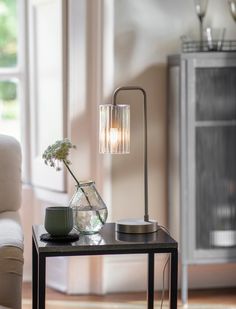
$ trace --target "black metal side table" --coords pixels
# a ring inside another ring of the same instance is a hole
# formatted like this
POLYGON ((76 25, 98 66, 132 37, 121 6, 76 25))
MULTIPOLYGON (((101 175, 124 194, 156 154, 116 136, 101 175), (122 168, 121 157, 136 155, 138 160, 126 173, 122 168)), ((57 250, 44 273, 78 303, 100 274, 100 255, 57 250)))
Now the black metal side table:
POLYGON ((46 257, 65 256, 99 255, 132 254, 148 254, 148 273, 147 296, 147 309, 154 309, 154 257, 156 253, 170 253, 171 257, 170 299, 170 309, 177 309, 177 285, 178 263, 178 243, 163 230, 161 228, 156 232, 148 234, 137 235, 117 233, 115 230, 115 223, 106 223, 99 235, 99 241, 94 242, 94 238, 87 235, 81 235, 78 241, 67 244, 65 243, 54 243, 50 242, 46 243, 40 240, 40 235, 45 232, 45 231, 42 225, 34 225, 32 230, 33 234, 32 241, 32 268, 33 284, 32 291, 33 309, 45 309, 45 287, 46 257))

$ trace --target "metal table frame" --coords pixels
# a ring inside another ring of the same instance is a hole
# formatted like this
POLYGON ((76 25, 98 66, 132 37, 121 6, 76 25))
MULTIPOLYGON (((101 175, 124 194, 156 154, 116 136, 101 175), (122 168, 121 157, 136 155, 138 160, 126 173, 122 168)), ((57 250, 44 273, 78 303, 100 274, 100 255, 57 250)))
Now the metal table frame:
POLYGON ((169 253, 171 265, 169 296, 170 300, 170 309, 177 309, 177 287, 178 265, 178 243, 170 237, 164 230, 160 229, 156 232, 151 234, 134 236, 127 234, 122 234, 123 240, 126 236, 128 241, 120 241, 114 238, 115 233, 115 227, 114 223, 107 223, 104 227, 100 234, 105 240, 104 244, 92 245, 80 244, 84 236, 80 236, 80 240, 71 246, 56 244, 45 243, 40 241, 40 236, 43 230, 43 226, 33 225, 32 246, 32 295, 33 309, 45 309, 45 286, 46 264, 46 258, 49 257, 64 256, 105 255, 128 254, 148 254, 148 271, 147 294, 147 309, 154 309, 154 284, 155 254, 162 253, 169 253))

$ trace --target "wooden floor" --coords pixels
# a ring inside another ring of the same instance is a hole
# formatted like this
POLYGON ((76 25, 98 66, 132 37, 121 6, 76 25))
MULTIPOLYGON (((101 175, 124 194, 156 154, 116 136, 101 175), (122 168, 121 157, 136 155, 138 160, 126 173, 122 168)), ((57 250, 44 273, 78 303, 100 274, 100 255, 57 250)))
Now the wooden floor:
MULTIPOLYGON (((72 295, 68 295, 61 293, 49 288, 48 287, 46 293, 47 300, 60 300, 67 301, 65 300, 82 301, 117 302, 137 301, 146 299, 145 293, 126 293, 108 294, 103 296, 93 295, 84 295, 78 296, 72 295)), ((189 304, 197 304, 201 303, 208 304, 215 304, 236 305, 236 287, 234 288, 230 288, 206 290, 195 290, 189 291, 189 304)), ((31 299, 31 284, 27 283, 23 283, 23 299, 31 299)), ((158 293, 155 298, 160 300, 160 296, 158 293)))

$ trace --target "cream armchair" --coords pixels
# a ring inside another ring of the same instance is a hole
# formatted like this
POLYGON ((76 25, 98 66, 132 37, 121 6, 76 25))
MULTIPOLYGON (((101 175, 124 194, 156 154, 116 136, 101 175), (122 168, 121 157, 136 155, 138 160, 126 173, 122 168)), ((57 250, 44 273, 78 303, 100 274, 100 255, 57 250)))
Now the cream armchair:
POLYGON ((19 143, 14 138, 0 134, 0 308, 21 309, 21 303, 22 281, 23 263, 23 234, 18 211, 21 204, 21 149, 19 143))

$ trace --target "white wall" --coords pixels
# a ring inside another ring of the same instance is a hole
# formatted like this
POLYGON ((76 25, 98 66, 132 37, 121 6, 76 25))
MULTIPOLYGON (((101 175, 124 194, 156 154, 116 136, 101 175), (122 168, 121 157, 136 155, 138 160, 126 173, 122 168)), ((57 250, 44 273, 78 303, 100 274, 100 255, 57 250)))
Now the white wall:
MULTIPOLYGON (((198 39, 199 24, 194 10, 193 1, 180 0, 176 1, 170 0, 163 1, 151 0, 144 1, 140 0, 120 0, 115 2, 115 85, 139 85, 146 89, 148 96, 148 116, 149 170, 150 208, 152 214, 161 224, 166 224, 166 139, 166 111, 167 103, 166 92, 166 61, 167 55, 180 52, 180 35, 187 35, 198 39)), ((132 93, 124 93, 121 97, 121 101, 131 103, 131 113, 133 109, 131 145, 131 155, 124 157, 112 157, 113 165, 113 209, 114 219, 137 213, 138 209, 142 209, 142 199, 140 199, 143 190, 142 181, 138 180, 142 177, 142 160, 141 156, 143 147, 142 140, 143 129, 142 124, 142 97, 132 93), (129 189, 130 194, 122 194, 129 189)), ((217 27, 226 27, 226 37, 236 39, 236 26, 228 11, 227 1, 215 0, 209 3, 205 24, 217 27)))
MULTIPOLYGON (((166 113, 167 109, 166 60, 167 55, 180 52, 180 36, 185 35, 198 39, 199 23, 194 11, 193 0, 180 0, 176 1, 170 0, 163 1, 159 0, 120 0, 114 2, 114 26, 115 30, 114 35, 115 86, 126 85, 141 85, 148 93, 148 130, 149 186, 149 202, 150 216, 166 227, 167 221, 167 175, 166 171, 167 157, 167 128, 166 113)), ((143 216, 143 195, 142 138, 143 130, 141 113, 142 105, 142 97, 137 93, 123 93, 120 97, 122 103, 126 102, 131 104, 131 155, 119 157, 112 156, 112 208, 113 220, 122 218, 143 216)), ((190 267, 190 286, 194 287, 236 285, 236 279, 231 273, 235 273, 236 265, 219 266, 190 267)), ((210 0, 204 24, 214 27, 226 27, 226 39, 236 39, 236 27, 228 9, 227 1, 217 0, 210 0)), ((128 288, 132 283, 132 265, 130 261, 130 267, 127 273, 126 281, 119 281, 128 288)), ((144 260, 141 269, 145 267, 144 260)))

